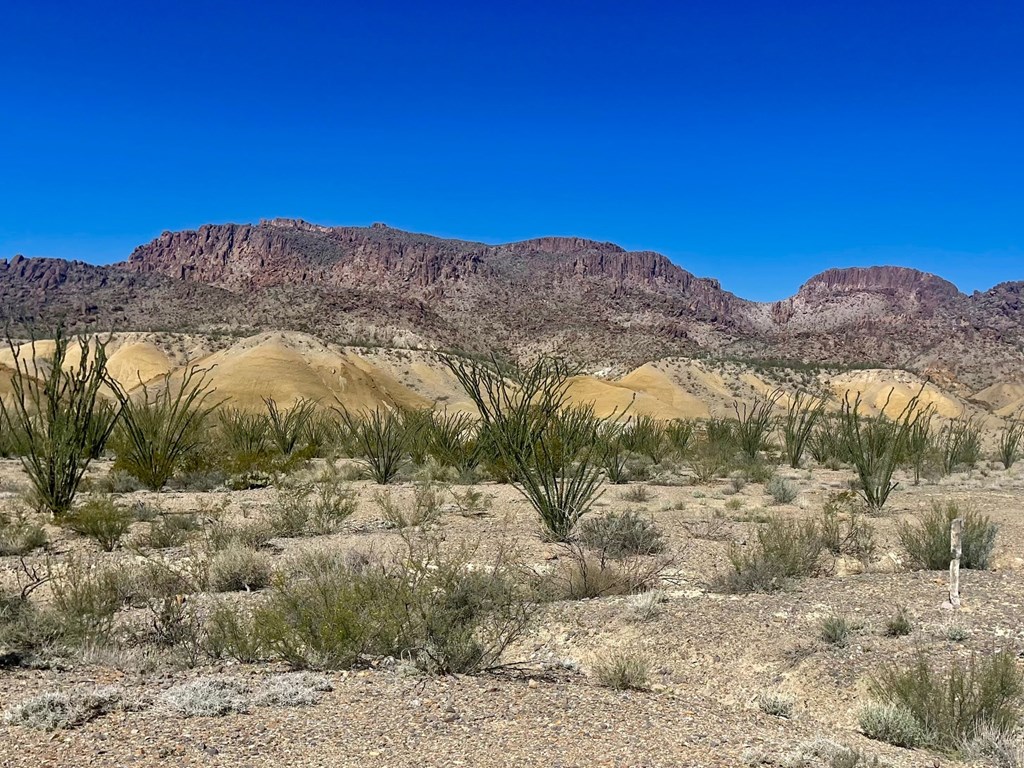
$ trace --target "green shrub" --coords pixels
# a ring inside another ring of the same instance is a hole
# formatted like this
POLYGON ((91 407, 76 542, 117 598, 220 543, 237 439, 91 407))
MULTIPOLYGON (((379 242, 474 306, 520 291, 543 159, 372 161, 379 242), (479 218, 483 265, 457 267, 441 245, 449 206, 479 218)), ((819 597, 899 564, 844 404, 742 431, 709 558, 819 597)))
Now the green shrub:
POLYGON ((377 408, 358 418, 344 410, 340 412, 356 446, 357 454, 375 482, 385 486, 394 480, 403 464, 410 439, 410 432, 401 414, 377 408))
POLYGON ((268 413, 268 417, 270 437, 280 455, 287 457, 292 455, 295 450, 300 447, 301 441, 316 410, 316 402, 301 398, 289 409, 281 409, 273 398, 264 398, 268 413))
POLYGON ((645 690, 649 689, 651 664, 647 657, 639 653, 619 650, 614 650, 598 656, 594 661, 592 668, 593 675, 600 685, 617 690, 645 690))
POLYGON ((325 535, 338 532, 344 522, 355 512, 357 505, 354 493, 348 488, 338 471, 328 468, 311 482, 298 484, 278 492, 277 505, 272 511, 268 521, 275 536, 294 537, 304 535, 325 535))
POLYGON ((70 557, 65 561, 63 569, 55 573, 50 583, 53 596, 53 605, 66 635, 70 638, 80 640, 102 638, 108 635, 113 624, 115 613, 125 602, 125 572, 120 568, 70 557))
POLYGON ((193 366, 186 371, 180 381, 173 381, 170 374, 164 377, 162 385, 155 391, 144 385, 141 397, 130 396, 120 385, 114 388, 120 402, 122 417, 113 441, 116 456, 115 469, 125 471, 137 478, 150 490, 158 490, 201 449, 206 421, 215 406, 207 404, 212 392, 207 377, 209 371, 193 366))
POLYGON ((783 438, 783 452, 791 468, 795 469, 800 467, 804 452, 816 425, 824 412, 826 401, 822 398, 816 398, 804 392, 799 392, 790 398, 786 413, 781 421, 781 427, 783 438))
MULTIPOLYGON (((1019 727, 1021 698, 1024 693, 1024 679, 1012 652, 1000 651, 983 658, 972 656, 968 664, 954 663, 944 672, 936 670, 922 653, 911 666, 904 668, 890 666, 871 682, 870 691, 876 701, 910 716, 918 728, 916 743, 900 745, 906 746, 925 745, 942 750, 953 750, 974 737, 982 727, 1006 733, 1019 727)), ((862 718, 862 727, 871 738, 887 738, 869 733, 862 718)))
POLYGON ((1024 442, 1024 421, 1010 421, 1000 434, 998 449, 999 457, 1007 470, 1011 469, 1020 457, 1021 447, 1024 442))
POLYGON ((961 468, 973 468, 981 457, 980 436, 980 430, 972 418, 963 418, 951 421, 944 425, 939 434, 938 440, 943 472, 948 475, 961 468))
POLYGON ((689 455, 696 433, 696 427, 694 421, 679 419, 675 419, 665 424, 665 437, 669 446, 678 457, 683 458, 689 455))
POLYGON ((771 592, 784 588, 789 580, 814 575, 819 572, 819 561, 823 546, 819 528, 815 520, 791 522, 778 518, 770 518, 768 522, 758 526, 756 533, 756 542, 746 549, 732 544, 729 553, 730 569, 716 579, 717 586, 724 591, 735 593, 758 592, 771 592))
POLYGON ((592 406, 570 406, 568 392, 571 377, 578 371, 560 360, 544 358, 528 367, 514 368, 511 380, 502 373, 494 361, 490 365, 447 357, 444 361, 478 409, 482 419, 481 433, 501 470, 536 510, 550 538, 561 542, 570 539, 578 523, 601 494, 602 474, 602 446, 599 437, 605 420, 596 418, 592 406))
POLYGON ((64 525, 75 532, 95 540, 104 551, 111 551, 116 548, 134 520, 132 513, 127 509, 117 506, 109 496, 92 496, 65 518, 64 525))
POLYGON ((580 540, 587 548, 599 551, 608 557, 615 558, 656 554, 663 552, 665 548, 663 535, 652 519, 643 516, 637 511, 627 511, 622 513, 612 513, 589 519, 582 524, 580 530, 580 540))
POLYGON ((770 436, 774 423, 774 410, 783 393, 780 389, 765 396, 757 396, 749 406, 745 403, 733 403, 736 415, 735 436, 737 446, 742 454, 752 460, 757 458, 762 451, 770 447, 770 436))
POLYGON ((845 617, 839 616, 830 616, 823 620, 821 627, 821 638, 828 644, 839 647, 844 647, 848 645, 851 628, 849 623, 845 617))
POLYGON ((55 334, 53 355, 45 365, 33 339, 28 359, 8 335, 7 342, 12 354, 11 395, 0 399, 0 431, 13 441, 12 452, 20 457, 21 463, 31 482, 33 503, 40 509, 60 518, 71 509, 79 486, 99 444, 105 442, 116 421, 116 410, 101 407, 100 389, 110 382, 106 372, 106 344, 96 336, 90 341, 83 336, 78 338, 75 352, 69 355, 72 345, 59 327, 55 334))
POLYGON ((256 624, 254 618, 240 610, 223 605, 217 605, 210 614, 204 625, 205 634, 203 644, 205 652, 213 659, 230 658, 244 664, 250 664, 265 660, 270 656, 265 644, 264 634, 256 624))
POLYGON ((483 459, 483 446, 476 434, 477 427, 476 420, 466 413, 444 411, 440 413, 431 412, 432 418, 429 426, 428 449, 430 455, 443 467, 450 467, 462 474, 473 472, 483 459))
POLYGON ((10 665, 28 665, 40 657, 47 657, 63 637, 65 629, 56 612, 41 609, 27 596, 20 594, 11 594, 0 592, 0 646, 3 650, 6 663, 10 665))
POLYGON ((843 437, 842 424, 839 415, 822 414, 817 421, 808 438, 806 447, 808 452, 817 464, 837 469, 840 464, 850 462, 850 453, 843 437))
POLYGON ((384 523, 391 529, 421 528, 430 525, 440 518, 440 494, 433 484, 420 484, 415 490, 412 504, 408 506, 397 500, 389 490, 375 492, 373 500, 380 510, 384 523))
POLYGON ((904 459, 914 470, 914 485, 919 485, 922 474, 927 466, 936 459, 938 452, 935 437, 932 432, 932 418, 922 418, 914 422, 908 432, 904 453, 904 459))
POLYGON ((905 452, 907 441, 914 426, 920 419, 931 419, 931 410, 918 408, 920 394, 910 399, 904 409, 893 419, 885 413, 892 394, 892 390, 878 417, 871 419, 865 417, 860 413, 861 399, 859 394, 851 401, 848 394, 843 402, 839 419, 839 426, 845 450, 857 473, 858 479, 858 491, 871 511, 878 512, 883 508, 891 493, 898 485, 892 478, 895 470, 905 452))
POLYGON ((921 515, 916 524, 902 523, 897 528, 901 544, 908 553, 910 564, 914 567, 927 570, 942 570, 948 568, 951 560, 950 537, 951 522, 958 517, 963 518, 961 567, 969 569, 988 569, 998 532, 998 526, 990 521, 988 517, 970 508, 962 510, 955 502, 941 502, 933 501, 929 511, 921 515))
POLYGON ((223 406, 217 409, 218 428, 217 433, 223 452, 217 463, 231 473, 242 473, 257 467, 264 467, 269 462, 272 452, 269 420, 265 414, 248 412, 237 408, 223 406))
POLYGON ((626 451, 646 456, 655 464, 659 463, 664 457, 669 447, 668 437, 664 423, 646 415, 632 418, 625 426, 621 433, 621 440, 626 451))

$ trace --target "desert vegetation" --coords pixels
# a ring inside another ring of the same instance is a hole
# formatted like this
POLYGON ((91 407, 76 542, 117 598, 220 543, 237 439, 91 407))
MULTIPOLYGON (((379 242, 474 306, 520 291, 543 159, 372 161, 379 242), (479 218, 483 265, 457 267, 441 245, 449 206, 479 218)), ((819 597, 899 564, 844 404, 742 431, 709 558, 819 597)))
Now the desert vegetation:
MULTIPOLYGON (((693 657, 712 670, 716 695, 742 689, 744 710, 785 722, 819 722, 837 730, 845 715, 829 699, 832 684, 849 700, 859 681, 870 695, 856 698, 859 738, 962 756, 986 743, 1011 744, 1019 722, 1021 680, 1013 650, 992 650, 995 626, 1016 619, 997 576, 1006 535, 1019 536, 1019 523, 991 500, 996 490, 1024 488, 1014 466, 1021 438, 1015 422, 989 436, 970 417, 941 420, 915 397, 903 408, 869 412, 862 400, 850 396, 831 412, 820 395, 777 391, 732 407, 732 417, 659 420, 624 408, 604 417, 570 397, 575 368, 555 358, 517 366, 453 355, 446 363, 476 412, 266 399, 256 410, 221 402, 204 369, 194 367, 129 391, 109 379, 102 344, 61 337, 57 353, 82 364, 37 366, 22 357, 0 415, 0 435, 6 435, 0 520, 0 672, 103 664, 124 669, 140 663, 179 677, 157 696, 129 695, 125 690, 58 690, 10 703, 5 723, 47 730, 82 727, 96 718, 154 708, 183 717, 212 717, 278 705, 315 706, 341 671, 405 674, 427 681, 454 674, 505 680, 501 675, 556 676, 624 696, 691 695, 693 657), (1000 612, 964 613, 960 623, 941 610, 953 519, 962 519, 966 600, 995 600, 1000 612), (794 695, 752 662, 754 649, 779 668, 842 669, 835 681, 794 695), (264 686, 210 676, 227 668, 288 670, 293 677, 264 686), (786 639, 765 646, 764 625, 786 639)), ((835 749, 855 764, 868 764, 861 751, 835 749)))

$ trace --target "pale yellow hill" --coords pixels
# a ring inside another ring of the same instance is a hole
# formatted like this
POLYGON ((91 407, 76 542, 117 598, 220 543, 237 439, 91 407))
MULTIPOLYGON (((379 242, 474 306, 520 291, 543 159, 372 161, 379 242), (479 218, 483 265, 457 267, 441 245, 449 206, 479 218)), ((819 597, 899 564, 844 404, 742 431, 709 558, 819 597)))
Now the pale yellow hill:
POLYGON ((272 397, 285 408, 304 398, 317 401, 326 406, 341 403, 345 408, 355 411, 383 406, 426 407, 429 402, 370 364, 353 356, 330 348, 313 338, 302 334, 273 334, 252 337, 198 361, 195 365, 210 369, 208 379, 216 390, 215 398, 245 409, 264 409, 263 397, 272 397))
POLYGON ((667 374, 652 364, 645 364, 620 379, 618 384, 663 403, 665 408, 673 412, 672 418, 705 418, 710 416, 708 405, 693 394, 687 391, 671 380, 667 374))
POLYGON ((884 407, 886 415, 895 416, 905 409, 912 398, 921 392, 919 404, 923 407, 932 406, 938 416, 946 418, 957 418, 968 412, 967 405, 957 397, 944 391, 929 383, 925 384, 917 377, 907 372, 883 369, 871 369, 846 372, 833 376, 826 382, 840 403, 848 392, 851 399, 859 394, 866 414, 878 415, 884 407))
POLYGON ((975 402, 981 403, 999 416, 1006 418, 1016 418, 1024 414, 1024 382, 1014 381, 1016 382, 1000 382, 976 393, 970 399, 975 402))
POLYGON ((127 389, 131 389, 144 382, 171 372, 176 367, 164 352, 152 343, 142 342, 134 342, 119 347, 108 357, 107 368, 108 372, 113 379, 127 389))

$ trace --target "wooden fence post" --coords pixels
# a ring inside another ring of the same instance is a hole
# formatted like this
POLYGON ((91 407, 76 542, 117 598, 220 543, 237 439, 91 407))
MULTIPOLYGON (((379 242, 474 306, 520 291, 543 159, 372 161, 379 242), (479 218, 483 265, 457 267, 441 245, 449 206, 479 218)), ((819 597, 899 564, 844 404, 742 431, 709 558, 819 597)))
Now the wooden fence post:
POLYGON ((949 601, 952 608, 960 608, 960 593, 959 586, 960 564, 962 553, 962 536, 964 520, 960 517, 953 519, 951 525, 950 550, 951 556, 950 569, 949 601))

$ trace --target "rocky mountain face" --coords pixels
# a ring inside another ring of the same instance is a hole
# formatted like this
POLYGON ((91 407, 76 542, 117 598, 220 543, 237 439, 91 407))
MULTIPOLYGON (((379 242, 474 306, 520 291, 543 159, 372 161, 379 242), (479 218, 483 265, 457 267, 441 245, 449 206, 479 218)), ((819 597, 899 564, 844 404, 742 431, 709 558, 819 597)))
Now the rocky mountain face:
POLYGON ((129 330, 163 329, 244 333, 273 329, 302 330, 332 341, 426 346, 511 355, 562 354, 595 366, 631 366, 668 355, 708 355, 905 367, 977 389, 1024 366, 1024 283, 1008 283, 968 297, 942 278, 905 268, 831 269, 810 279, 792 298, 772 304, 751 303, 722 290, 717 280, 696 277, 655 252, 629 252, 613 244, 555 236, 499 246, 413 234, 386 227, 324 227, 300 221, 277 219, 253 225, 206 225, 194 231, 168 232, 135 250, 125 262, 100 267, 77 262, 16 257, 0 263, 0 296, 8 321, 52 323, 60 317, 77 327, 129 330))

